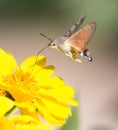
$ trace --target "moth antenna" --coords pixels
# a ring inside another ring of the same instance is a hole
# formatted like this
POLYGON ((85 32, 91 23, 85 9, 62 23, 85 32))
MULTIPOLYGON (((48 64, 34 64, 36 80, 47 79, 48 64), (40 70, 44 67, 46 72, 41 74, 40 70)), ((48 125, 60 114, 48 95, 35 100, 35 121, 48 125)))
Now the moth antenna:
POLYGON ((40 33, 40 35, 46 38, 50 41, 52 42, 53 40, 49 38, 49 37, 42 33, 40 33))

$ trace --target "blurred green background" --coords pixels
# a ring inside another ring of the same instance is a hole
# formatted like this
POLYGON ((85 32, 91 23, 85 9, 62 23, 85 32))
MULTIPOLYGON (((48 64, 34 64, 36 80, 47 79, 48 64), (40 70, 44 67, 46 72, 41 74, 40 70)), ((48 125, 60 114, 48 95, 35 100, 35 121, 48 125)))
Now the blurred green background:
POLYGON ((19 64, 25 58, 30 55, 34 55, 43 47, 48 44, 48 40, 40 36, 40 32, 41 32, 47 35, 52 39, 59 35, 63 34, 83 15, 87 16, 85 20, 83 25, 95 21, 97 22, 97 27, 96 32, 94 36, 90 42, 88 46, 94 59, 95 60, 91 63, 82 58, 81 58, 83 62, 80 64, 76 63, 64 55, 52 49, 47 49, 42 54, 47 56, 47 64, 51 64, 55 66, 56 70, 55 74, 61 76, 66 82, 74 87, 76 91, 76 94, 81 105, 78 108, 78 130, 113 130, 118 129, 118 90, 118 39, 118 0, 0 0, 0 47, 4 49, 9 51, 14 54, 19 64))

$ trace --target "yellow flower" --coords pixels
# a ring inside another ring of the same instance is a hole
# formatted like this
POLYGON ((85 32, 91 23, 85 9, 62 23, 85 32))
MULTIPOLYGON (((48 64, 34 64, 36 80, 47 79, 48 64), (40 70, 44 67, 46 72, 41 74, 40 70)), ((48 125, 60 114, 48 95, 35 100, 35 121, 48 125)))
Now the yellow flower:
POLYGON ((0 49, 0 62, 1 60, 0 69, 0 88, 1 90, 7 92, 6 96, 9 95, 14 102, 16 106, 20 108, 22 114, 29 115, 38 119, 38 118, 46 120, 51 123, 56 125, 59 126, 63 125, 68 117, 69 116, 71 116, 71 110, 70 105, 74 106, 78 106, 78 103, 73 99, 74 95, 74 91, 72 87, 68 86, 62 79, 56 76, 51 77, 54 71, 54 67, 52 66, 45 66, 46 60, 47 59, 43 56, 33 56, 26 58, 18 68, 18 66, 13 56, 9 53, 4 51, 5 50, 0 49))

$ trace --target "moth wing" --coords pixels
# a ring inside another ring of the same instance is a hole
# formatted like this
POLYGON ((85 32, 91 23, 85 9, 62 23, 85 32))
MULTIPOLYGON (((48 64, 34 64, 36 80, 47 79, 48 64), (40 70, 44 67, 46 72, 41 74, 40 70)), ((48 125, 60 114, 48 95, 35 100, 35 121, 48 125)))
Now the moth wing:
POLYGON ((86 47, 88 43, 89 39, 90 40, 94 33, 96 28, 96 23, 94 22, 92 23, 91 23, 87 25, 83 28, 75 33, 67 39, 64 43, 65 44, 69 44, 69 46, 71 46, 74 50, 74 51, 79 53, 79 52, 83 51, 86 47))
POLYGON ((80 18, 79 19, 67 32, 63 35, 66 37, 70 37, 71 36, 76 32, 77 32, 77 31, 83 22, 86 16, 83 16, 80 18))

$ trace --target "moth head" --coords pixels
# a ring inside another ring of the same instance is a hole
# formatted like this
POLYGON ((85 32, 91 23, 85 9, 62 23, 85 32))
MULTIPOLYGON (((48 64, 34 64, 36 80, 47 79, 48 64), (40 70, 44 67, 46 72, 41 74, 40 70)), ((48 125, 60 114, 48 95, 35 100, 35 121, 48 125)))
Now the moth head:
POLYGON ((64 45, 64 42, 67 38, 63 36, 60 36, 58 37, 52 41, 50 45, 53 47, 57 47, 62 45, 63 43, 64 45))

